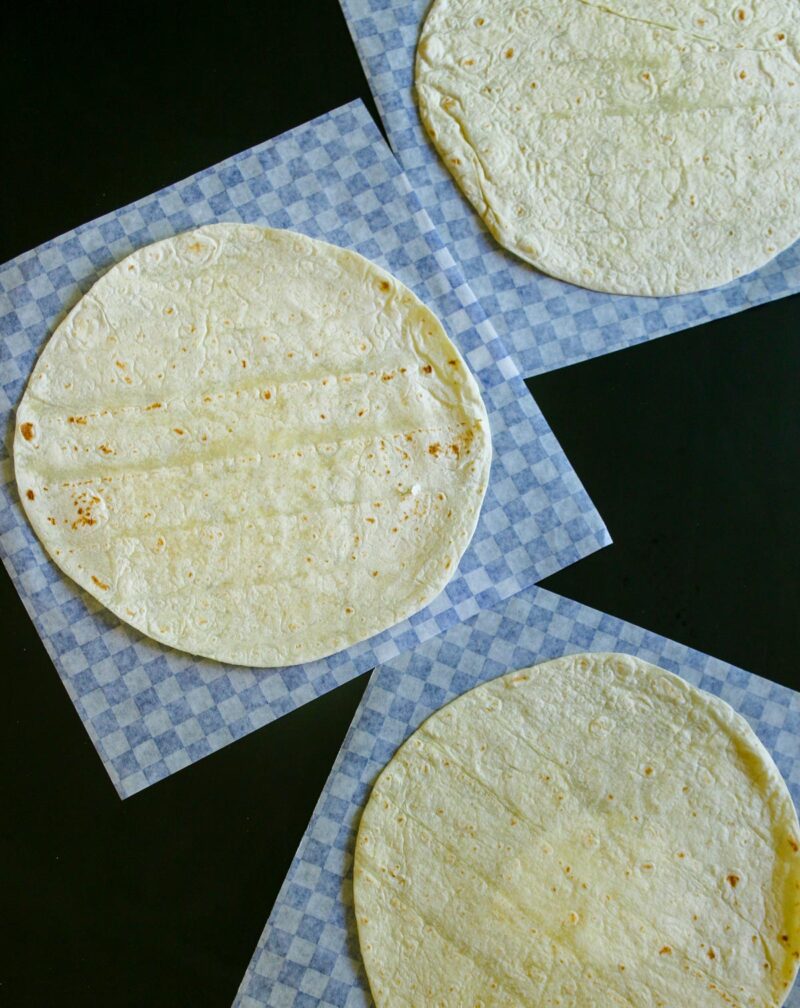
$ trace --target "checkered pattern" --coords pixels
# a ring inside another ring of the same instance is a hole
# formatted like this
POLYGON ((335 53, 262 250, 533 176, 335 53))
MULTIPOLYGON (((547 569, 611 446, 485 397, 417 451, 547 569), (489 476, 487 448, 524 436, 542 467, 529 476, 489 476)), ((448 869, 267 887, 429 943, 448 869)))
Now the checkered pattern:
POLYGON ((234 220, 294 228, 360 252, 398 275, 435 310, 464 353, 481 384, 493 431, 494 459, 490 486, 475 538, 451 584, 428 608, 376 637, 324 661, 278 671, 233 669, 168 650, 120 623, 56 570, 34 537, 19 506, 10 458, 2 459, 3 492, 0 501, 0 545, 6 566, 121 796, 126 797, 372 667, 608 543, 606 530, 496 335, 362 104, 353 103, 44 245, 0 269, 0 404, 6 430, 39 350, 59 319, 104 270, 139 246, 209 221, 234 220))
POLYGON ((413 60, 420 27, 431 0, 340 0, 368 79, 394 149, 421 202, 457 260, 487 314, 524 375, 534 375, 697 325, 800 290, 800 242, 757 271, 726 286, 702 293, 666 298, 629 297, 590 292, 539 273, 497 245, 438 158, 422 127, 412 92, 413 60))
MULTIPOLYGON (((538 587, 520 593, 493 611, 487 611, 374 671, 235 999, 234 1008, 361 1008, 372 1004, 360 956, 352 906, 352 855, 358 819, 374 779, 399 746, 434 710, 476 685, 510 671, 569 653, 588 651, 618 651, 635 655, 676 673, 694 685, 723 698, 745 716, 775 760, 787 783, 796 804, 800 804, 800 694, 538 587)), ((800 1008, 800 987, 786 1001, 787 1008, 800 1008)))

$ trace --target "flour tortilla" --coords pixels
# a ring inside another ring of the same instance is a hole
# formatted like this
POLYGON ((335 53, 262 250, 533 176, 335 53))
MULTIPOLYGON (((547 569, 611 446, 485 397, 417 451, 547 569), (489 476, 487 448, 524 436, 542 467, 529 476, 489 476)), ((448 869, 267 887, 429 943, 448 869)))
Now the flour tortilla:
POLYGON ((360 823, 355 855, 354 894, 360 944, 376 1006, 509 1006, 713 1008, 773 1008, 784 1000, 797 969, 800 946, 800 828, 788 791, 772 760, 745 721, 724 702, 643 661, 621 654, 584 654, 551 661, 478 686, 435 713, 403 744, 376 782, 360 823))
POLYGON ((626 294, 673 295, 721 285, 764 264, 800 236, 800 4, 795 0, 762 0, 740 4, 711 0, 612 0, 607 4, 577 0, 434 0, 420 37, 416 69, 416 87, 422 119, 447 167, 500 244, 548 274, 595 290, 626 294))
POLYGON ((434 315, 398 280, 357 254, 292 232, 229 223, 203 227, 141 249, 110 269, 59 325, 35 367, 17 414, 14 456, 19 495, 38 537, 61 568, 119 617, 157 640, 195 654, 252 666, 279 666, 320 658, 379 632, 423 607, 445 587, 472 535, 488 480, 491 450, 487 415, 475 381, 434 315))

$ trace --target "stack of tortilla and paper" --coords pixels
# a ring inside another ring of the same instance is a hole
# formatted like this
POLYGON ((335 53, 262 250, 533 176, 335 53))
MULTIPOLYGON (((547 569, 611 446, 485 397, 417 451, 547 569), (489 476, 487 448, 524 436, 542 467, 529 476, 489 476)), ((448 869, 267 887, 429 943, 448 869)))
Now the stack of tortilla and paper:
POLYGON ((800 10, 792 0, 739 3, 622 0, 608 4, 586 0, 340 0, 391 144, 420 200, 461 265, 489 317, 525 376, 537 374, 718 318, 800 290, 800 40, 800 10))
POLYGON ((361 103, 353 103, 23 255, 2 270, 3 324, 10 355, 0 366, 14 456, 4 462, 4 561, 120 795, 126 797, 605 545, 610 537, 471 290, 361 103))
POLYGON ((800 828, 793 802, 800 800, 800 694, 584 606, 534 587, 375 670, 288 873, 234 1002, 236 1008, 305 1004, 360 1006, 628 1006, 774 1008, 800 1005, 793 983, 800 958, 800 828))

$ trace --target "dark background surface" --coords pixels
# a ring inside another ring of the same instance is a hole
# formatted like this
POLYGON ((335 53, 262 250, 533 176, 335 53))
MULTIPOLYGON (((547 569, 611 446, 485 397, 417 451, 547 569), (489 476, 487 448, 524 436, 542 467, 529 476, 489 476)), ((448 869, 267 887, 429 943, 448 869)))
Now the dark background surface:
MULTIPOLYGON (((11 1006, 228 1006, 233 996, 367 680, 364 676, 125 802, 120 802, 5 572, 0 575, 3 722, 0 734, 3 919, 9 935, 0 945, 0 1001, 11 1006)), ((783 683, 795 685, 800 642, 800 542, 796 520, 800 481, 800 297, 796 297, 535 379, 528 383, 608 525, 616 544, 547 580, 547 587, 783 683)), ((21 6, 4 24, 0 63, 4 151, 0 197, 0 262, 84 222, 359 96, 375 109, 336 0, 292 0, 290 4, 223 5, 210 17, 188 7, 171 14, 161 6, 138 5, 113 23, 89 18, 79 6, 21 6)))

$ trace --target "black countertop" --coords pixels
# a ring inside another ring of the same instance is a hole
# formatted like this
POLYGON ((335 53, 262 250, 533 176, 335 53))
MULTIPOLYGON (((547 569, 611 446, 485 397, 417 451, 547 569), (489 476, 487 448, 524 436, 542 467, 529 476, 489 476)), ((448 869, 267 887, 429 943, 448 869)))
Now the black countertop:
MULTIPOLYGON (((120 801, 6 574, 0 575, 3 653, 2 858, 8 936, 0 948, 0 1000, 11 1006, 228 1006, 233 996, 367 680, 365 675, 125 802, 120 801)), ((534 379, 528 384, 614 536, 615 544, 547 580, 544 586, 787 685, 796 685, 800 637, 800 537, 796 526, 800 485, 800 295, 534 379)), ((294 0, 289 4, 222 4, 212 16, 146 4, 115 11, 113 19, 91 18, 77 6, 21 5, 6 21, 2 57, 4 146, 0 261, 359 96, 376 112, 336 0, 294 0)))

